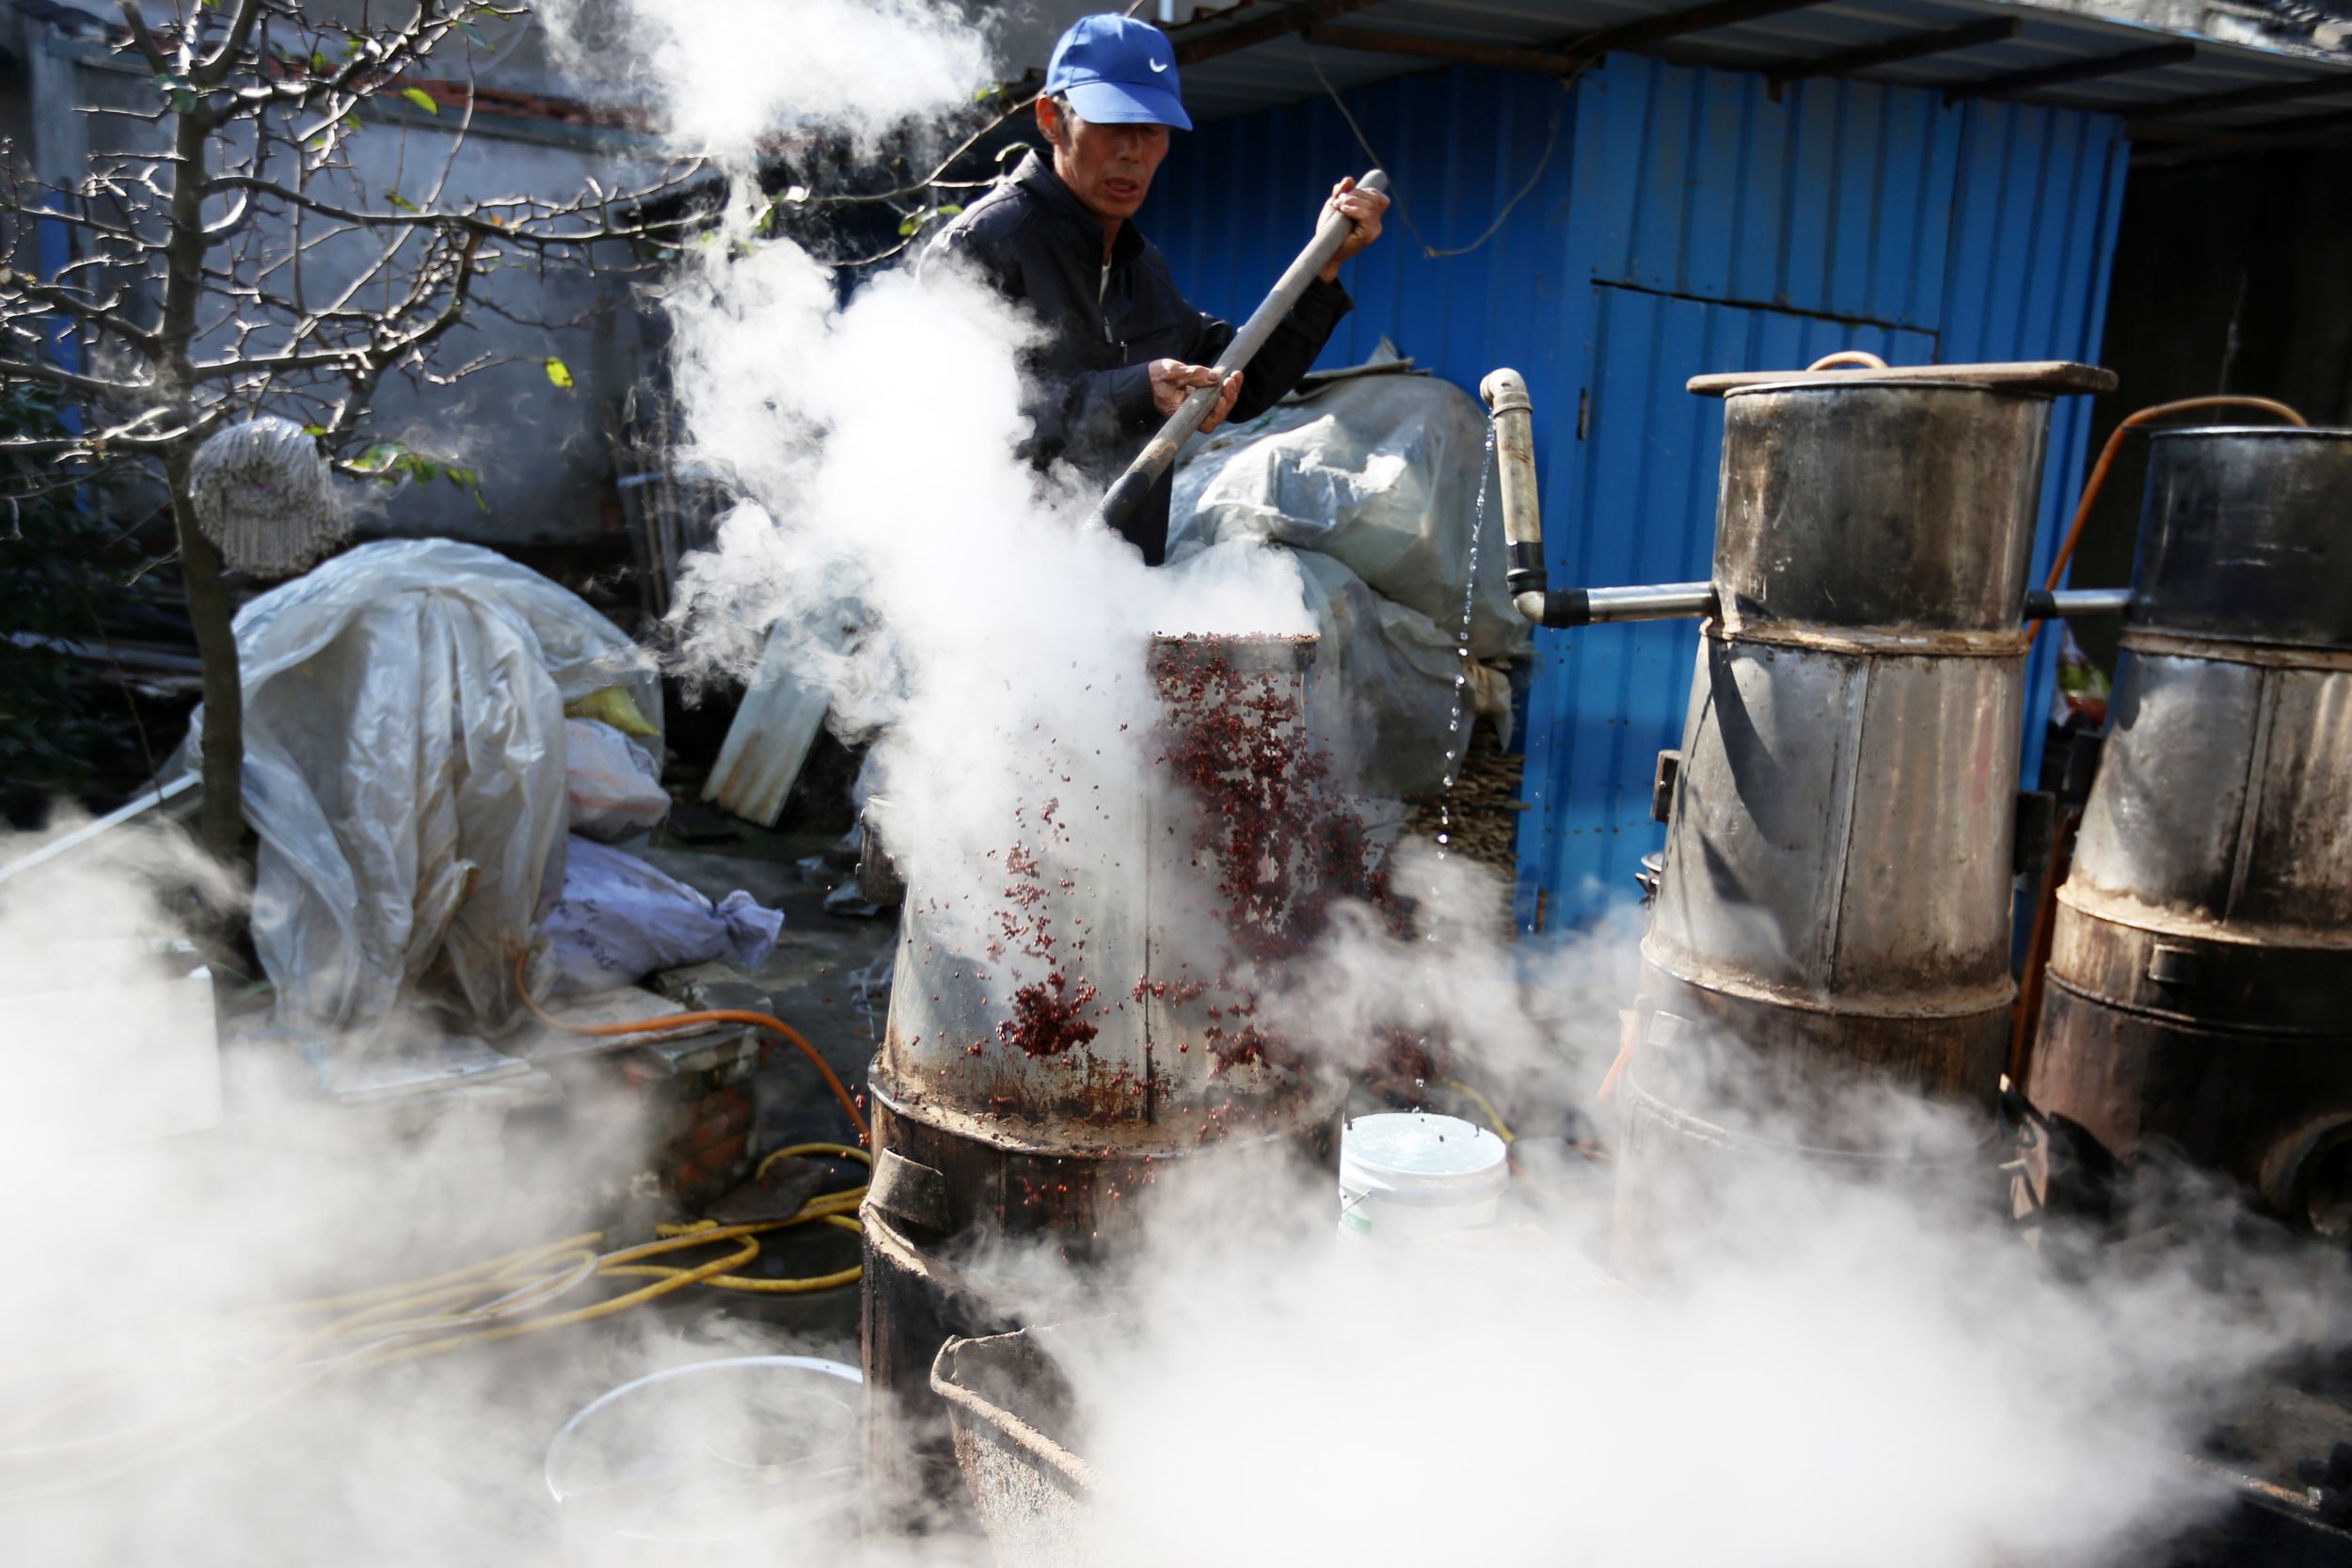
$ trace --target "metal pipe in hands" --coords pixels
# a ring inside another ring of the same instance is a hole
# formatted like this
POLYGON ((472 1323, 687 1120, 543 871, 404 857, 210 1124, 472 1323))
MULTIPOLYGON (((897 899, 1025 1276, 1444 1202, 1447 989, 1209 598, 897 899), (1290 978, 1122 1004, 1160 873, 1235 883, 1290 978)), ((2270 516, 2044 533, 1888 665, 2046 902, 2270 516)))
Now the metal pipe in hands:
MULTIPOLYGON (((1175 459, 1184 441, 1195 432, 1217 402, 1225 380, 1247 365, 1304 294, 1309 285, 1355 228, 1353 219, 1329 212, 1320 220, 1312 239, 1279 277, 1270 293, 1247 320, 1215 364, 1216 382, 1192 390, 1108 490, 1095 511, 1095 519, 1117 531, 1137 512, 1175 459)), ((1383 170, 1372 169, 1357 182, 1356 188, 1388 195, 1391 182, 1383 170)))

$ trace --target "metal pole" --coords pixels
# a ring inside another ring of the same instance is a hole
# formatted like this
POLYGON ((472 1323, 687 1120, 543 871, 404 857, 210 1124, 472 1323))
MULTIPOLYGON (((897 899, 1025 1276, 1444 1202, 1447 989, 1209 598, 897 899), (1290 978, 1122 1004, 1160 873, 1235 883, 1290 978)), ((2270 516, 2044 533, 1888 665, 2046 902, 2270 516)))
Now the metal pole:
POLYGON ((2047 591, 2029 590, 2026 598, 2025 617, 2028 620, 2068 619, 2123 613, 2130 606, 2133 591, 2129 586, 2122 588, 2047 591))
MULTIPOLYGON (((1354 228, 1353 220, 1328 213, 1319 223, 1312 240, 1282 274, 1269 294, 1245 323, 1216 362, 1217 382, 1193 390, 1107 491, 1093 515, 1115 531, 1135 515, 1175 458, 1182 446, 1216 404, 1225 378, 1246 367, 1354 228)), ((1374 168, 1357 182, 1357 187, 1387 195, 1391 183, 1383 171, 1374 168)))
POLYGON ((1717 593, 1710 581, 1654 585, 1560 590, 1546 594, 1542 624, 1551 627, 1712 616, 1718 609, 1717 593))

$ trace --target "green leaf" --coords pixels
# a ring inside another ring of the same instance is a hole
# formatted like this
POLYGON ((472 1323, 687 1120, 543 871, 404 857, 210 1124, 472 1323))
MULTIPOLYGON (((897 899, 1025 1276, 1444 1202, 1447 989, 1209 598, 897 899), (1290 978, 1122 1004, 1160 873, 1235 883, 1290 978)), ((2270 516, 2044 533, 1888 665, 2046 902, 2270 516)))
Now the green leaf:
POLYGON ((345 115, 342 122, 342 127, 347 134, 356 134, 359 128, 359 122, 356 112, 345 115))
POLYGON ((314 438, 323 437, 329 434, 328 427, 313 424, 307 424, 302 427, 305 435, 314 438))
POLYGON ((421 88, 414 87, 401 88, 399 96, 424 112, 437 117, 439 109, 434 99, 421 88))
POLYGON ((927 224, 936 219, 952 217, 963 210, 959 204, 946 204, 911 214, 900 222, 898 231, 901 237, 911 236, 927 224))
POLYGON ((323 75, 327 73, 330 69, 328 62, 321 52, 315 50, 310 55, 309 61, 310 68, 314 73, 323 75))
POLYGON ((490 47, 484 36, 469 21, 461 21, 458 24, 460 28, 472 43, 481 48, 486 49, 490 47))
POLYGON ((545 372, 549 382, 558 388, 568 390, 574 388, 573 374, 562 359, 550 356, 544 361, 545 372))
POLYGON ((420 211, 415 205, 403 198, 397 191, 388 190, 384 193, 388 203, 401 211, 413 214, 420 211))

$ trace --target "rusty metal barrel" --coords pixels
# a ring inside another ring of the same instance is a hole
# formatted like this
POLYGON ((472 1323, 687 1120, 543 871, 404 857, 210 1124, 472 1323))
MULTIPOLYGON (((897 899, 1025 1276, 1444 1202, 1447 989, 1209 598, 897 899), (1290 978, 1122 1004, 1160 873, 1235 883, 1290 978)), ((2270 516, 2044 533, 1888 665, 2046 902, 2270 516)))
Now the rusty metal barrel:
POLYGON ((1615 1247, 1620 1265, 1639 1273, 1649 1234, 1672 1224, 1668 1210, 1770 1160, 1859 1172, 1915 1164, 1919 1154, 1853 1110, 1855 1097, 1882 1087, 1985 1109, 1995 1100, 2014 989, 2008 961, 2026 640, 2022 617, 2053 394, 2091 388, 2103 373, 2082 366, 1984 366, 1881 373, 1713 378, 1726 404, 1713 576, 1719 612, 1703 625, 1681 751, 1663 759, 1668 814, 1662 873, 1643 955, 1643 991, 1617 1097, 1624 1115, 1615 1247))
POLYGON ((2108 739, 2057 913, 2040 1032, 2026 1077, 2028 1100, 2127 1163, 2157 1143, 2236 1180, 2278 1215, 2342 1233, 2352 1223, 2352 430, 2209 428, 2156 434, 2108 739))
POLYGON ((871 1475, 883 1498, 911 1506, 961 1496, 945 1408, 930 1382, 943 1342, 1022 1327, 1025 1306, 987 1259, 1056 1255, 1083 1275, 1116 1262, 1139 1233, 1147 1207, 1204 1170, 1253 1158, 1312 1164, 1336 1202, 1338 1115, 1345 1085, 1258 1035, 1230 975, 1234 945, 1257 938, 1279 949, 1290 904, 1257 890, 1260 862, 1301 853, 1263 813, 1272 795, 1295 805, 1312 781, 1306 699, 1312 637, 1158 639, 1149 664, 1162 717, 1155 734, 1090 737, 1086 746, 1146 748, 1157 774, 1114 800, 1084 780, 1056 783, 1004 826, 1004 846, 958 879, 913 877, 904 906, 889 1019, 870 1079, 877 1164, 861 1217, 866 1231, 863 1330, 871 1475), (1218 855, 1251 857, 1250 889, 1216 869, 1218 855))

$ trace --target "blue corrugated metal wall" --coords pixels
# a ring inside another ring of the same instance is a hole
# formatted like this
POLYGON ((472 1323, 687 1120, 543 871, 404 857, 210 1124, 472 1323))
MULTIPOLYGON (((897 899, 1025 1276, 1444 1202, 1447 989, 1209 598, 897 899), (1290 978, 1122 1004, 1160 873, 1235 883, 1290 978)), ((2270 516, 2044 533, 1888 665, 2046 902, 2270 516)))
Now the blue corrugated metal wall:
MULTIPOLYGON (((1794 367, 1838 347, 1867 347, 1895 363, 2096 356, 2126 150, 2112 119, 1998 103, 1946 108, 1934 93, 1831 79, 1792 86, 1775 102, 1762 78, 1615 56, 1569 89, 1542 77, 1460 68, 1409 76, 1345 96, 1346 108, 1398 187, 1403 212, 1346 280, 1359 304, 1324 362, 1360 359, 1384 334, 1420 362, 1468 388, 1501 363, 1524 372, 1535 405, 1549 570, 1556 586, 1705 578, 1711 553, 1722 408, 1681 388, 1699 371, 1794 367), (1471 245, 1521 191, 1524 197, 1485 244, 1459 255, 1424 255, 1471 245)), ((1697 632, 1687 623, 1540 633, 1529 719, 1518 908, 1522 924, 1562 927, 1634 895, 1633 865, 1663 839, 1646 813, 1654 753, 1679 741, 1697 632)), ((1239 318, 1301 243, 1321 187, 1374 161, 1328 98, 1212 124, 1180 142, 1141 220, 1200 305, 1239 318)), ((2072 399, 2058 405, 2036 560, 2044 570, 2079 478, 2090 408, 2072 399)), ((2029 678, 2047 689, 2047 640, 2029 678)), ((2029 773, 2039 758, 2039 721, 2027 733, 2029 773)))

